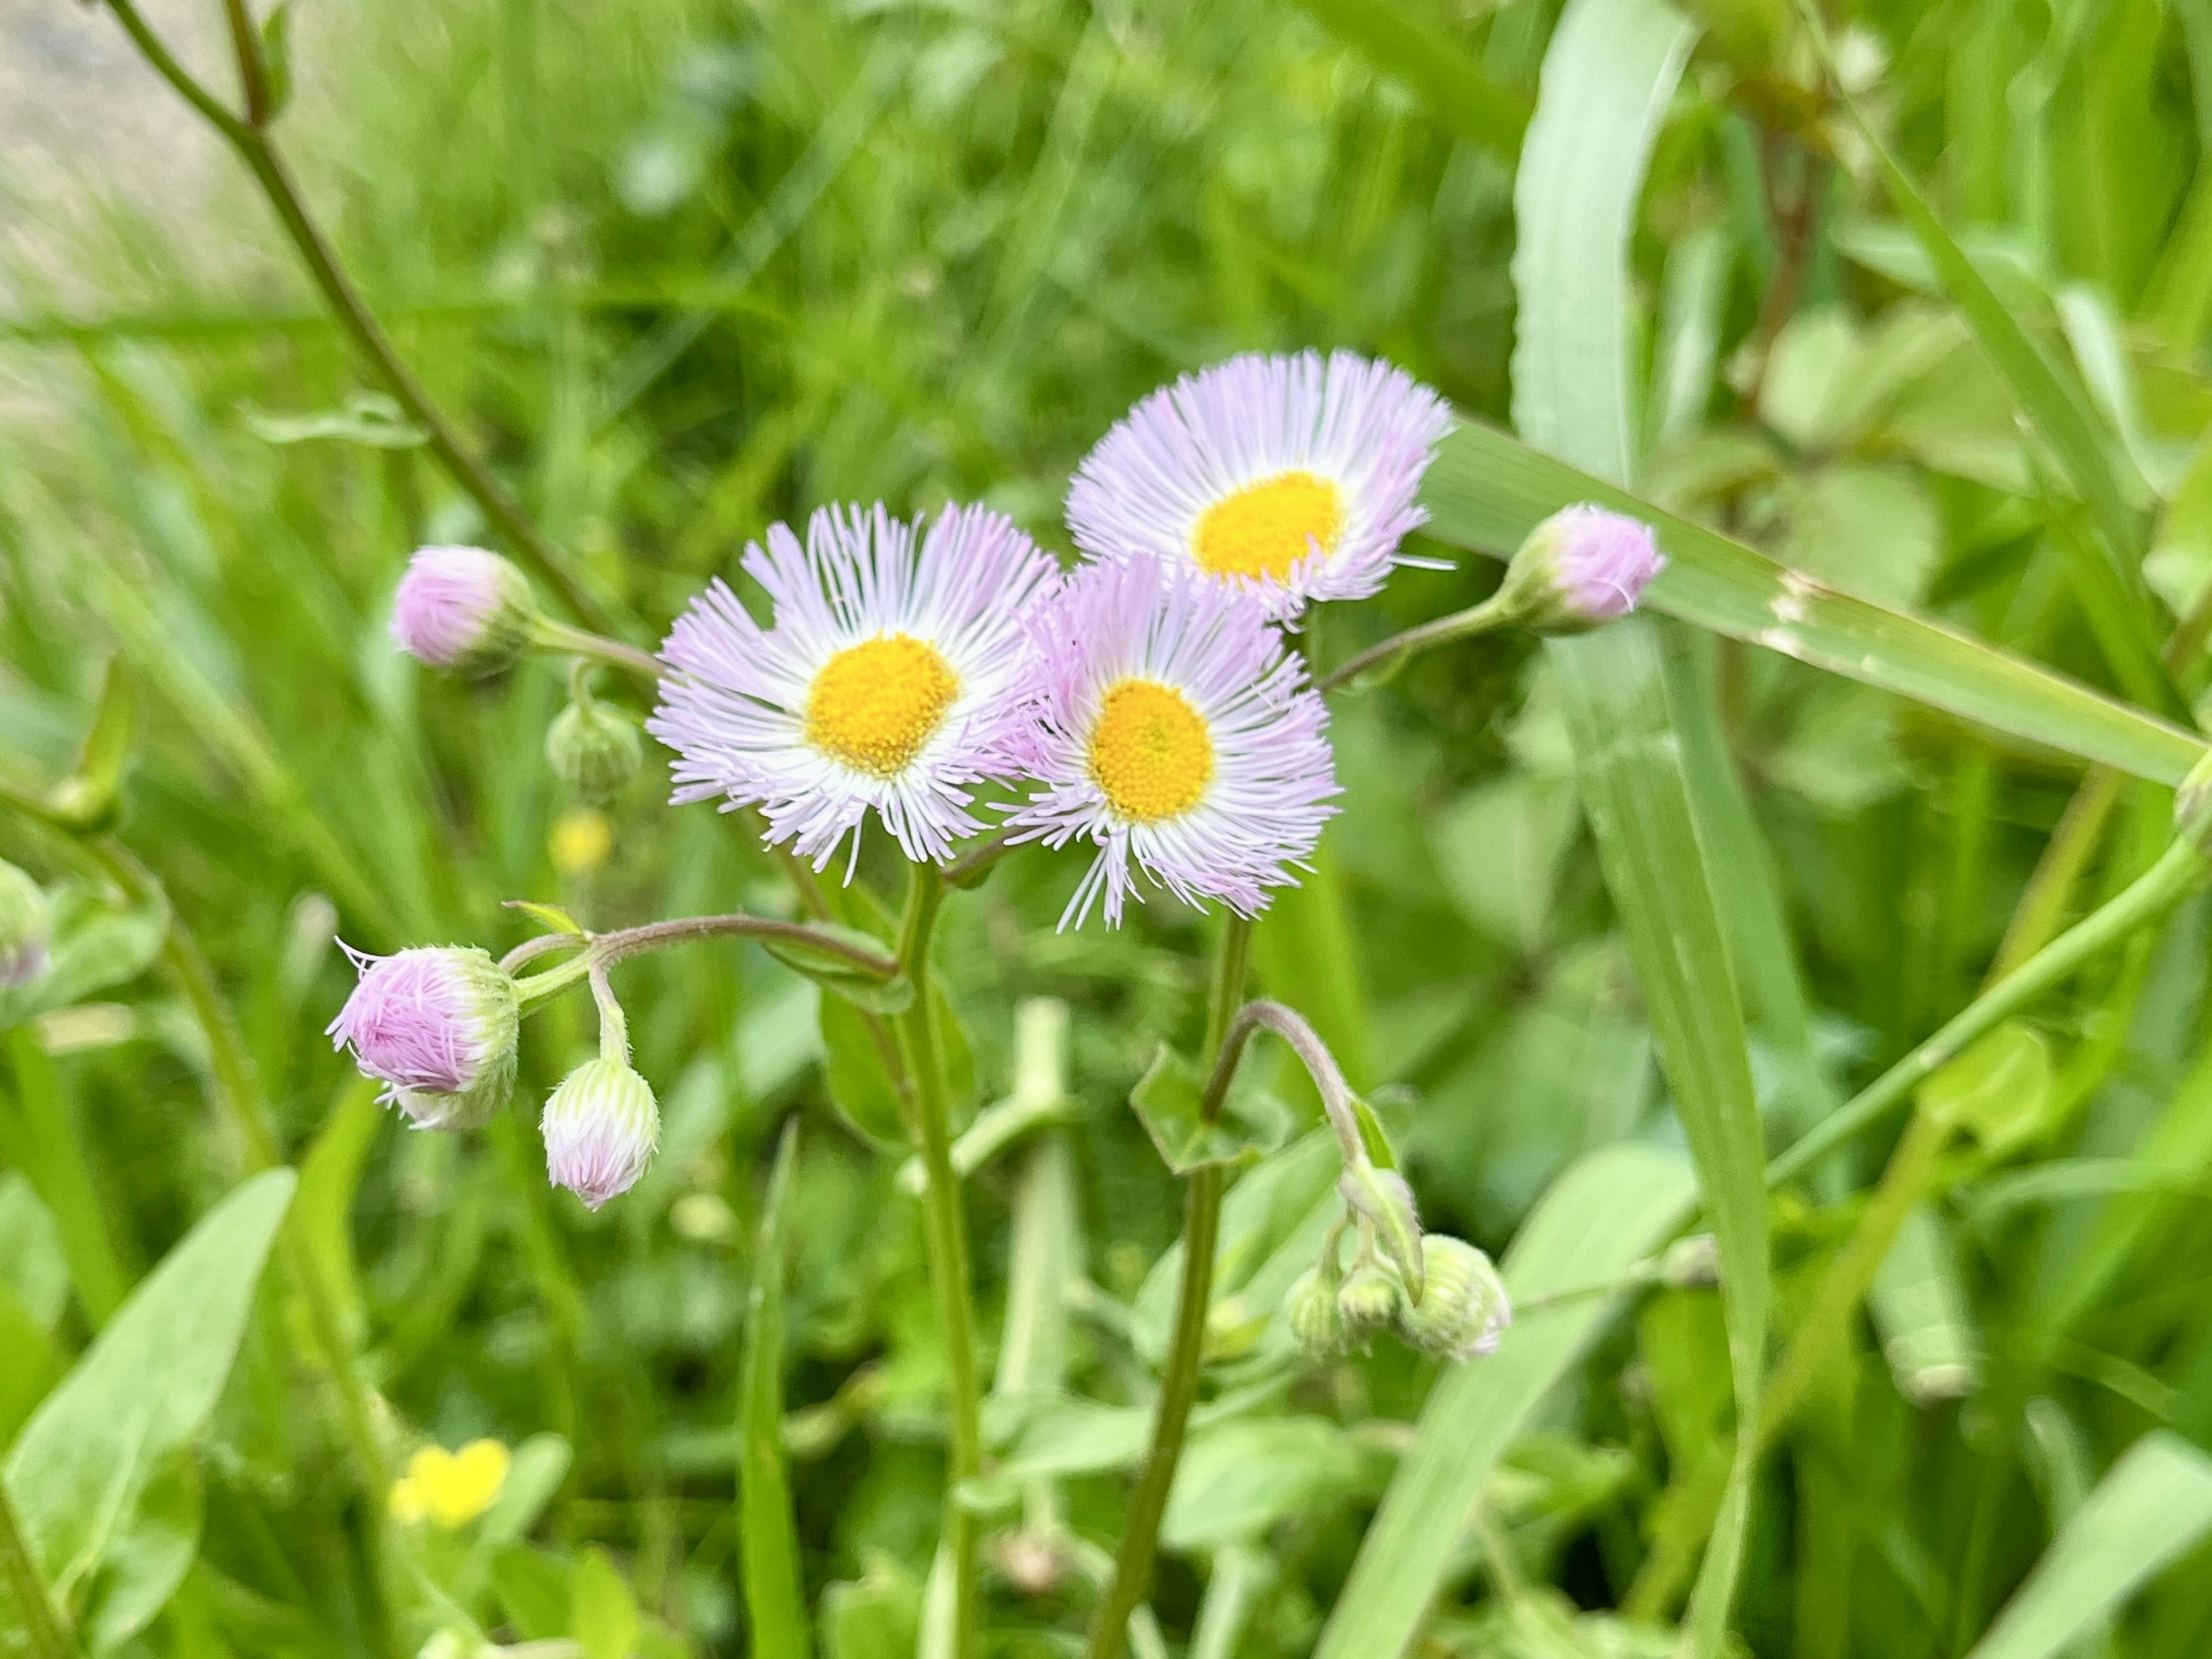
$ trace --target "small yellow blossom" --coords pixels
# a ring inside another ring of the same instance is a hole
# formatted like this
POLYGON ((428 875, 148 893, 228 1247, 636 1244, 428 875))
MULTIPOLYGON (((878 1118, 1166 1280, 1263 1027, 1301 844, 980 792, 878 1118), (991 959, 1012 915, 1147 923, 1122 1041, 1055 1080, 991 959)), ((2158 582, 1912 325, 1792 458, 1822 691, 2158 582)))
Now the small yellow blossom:
POLYGON ((579 806, 565 811, 555 823, 549 840, 549 854, 554 867, 561 876, 575 878, 592 874, 605 863, 613 845, 613 829, 605 814, 593 808, 579 806))
POLYGON ((393 1484, 389 1498, 390 1513, 403 1525, 414 1525, 428 1519, 444 1529, 455 1530, 487 1511, 497 1497, 511 1464, 508 1449, 496 1440, 479 1439, 453 1453, 438 1445, 424 1446, 413 1455, 402 1478, 393 1484))

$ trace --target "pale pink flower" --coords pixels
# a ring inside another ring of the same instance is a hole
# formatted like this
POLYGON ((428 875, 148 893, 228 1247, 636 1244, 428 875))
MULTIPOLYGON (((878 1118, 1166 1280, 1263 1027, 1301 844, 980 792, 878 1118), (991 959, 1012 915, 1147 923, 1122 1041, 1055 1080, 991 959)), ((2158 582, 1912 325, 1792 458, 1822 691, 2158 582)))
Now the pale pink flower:
POLYGON ((512 667, 527 648, 537 611, 528 582, 519 569, 501 556, 480 548, 433 546, 421 548, 413 556, 397 591, 390 625, 392 640, 402 650, 432 666, 471 678, 488 678, 512 667))
POLYGON ((489 1120, 508 1098, 514 1081, 520 1012, 514 981, 484 951, 471 947, 416 947, 380 958, 345 947, 361 974, 360 982, 327 1030, 336 1047, 350 1047, 362 1073, 387 1085, 383 1100, 399 1108, 419 1128, 471 1127, 489 1120))

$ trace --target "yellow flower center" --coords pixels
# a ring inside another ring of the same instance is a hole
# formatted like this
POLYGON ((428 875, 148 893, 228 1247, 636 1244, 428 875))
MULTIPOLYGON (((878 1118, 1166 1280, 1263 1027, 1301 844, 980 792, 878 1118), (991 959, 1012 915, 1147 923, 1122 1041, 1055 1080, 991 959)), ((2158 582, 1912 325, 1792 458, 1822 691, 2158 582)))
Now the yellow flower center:
POLYGON ((817 673, 808 697, 805 734, 811 744, 852 769, 880 778, 892 778, 908 766, 941 723, 959 690, 959 680, 938 649, 904 633, 878 636, 836 653, 817 673))
POLYGON ((1206 507, 1193 533, 1193 555, 1202 568, 1213 574, 1281 579, 1317 544, 1324 555, 1333 553, 1346 523, 1342 494, 1337 483, 1302 470, 1291 470, 1247 486, 1206 507))
POLYGON ((1176 817, 1194 806, 1203 795, 1214 771, 1214 748, 1207 726, 1181 691, 1154 681, 1128 678, 1108 690, 1088 745, 1091 771, 1115 811, 1125 819, 1146 824, 1176 817))
POLYGON ((421 1448, 410 1459, 404 1474, 392 1487, 388 1502, 393 1517, 404 1524, 414 1525, 426 1519, 447 1530, 457 1529, 490 1509, 503 1486, 512 1460, 507 1447, 494 1439, 474 1441, 454 1453, 435 1445, 421 1448))

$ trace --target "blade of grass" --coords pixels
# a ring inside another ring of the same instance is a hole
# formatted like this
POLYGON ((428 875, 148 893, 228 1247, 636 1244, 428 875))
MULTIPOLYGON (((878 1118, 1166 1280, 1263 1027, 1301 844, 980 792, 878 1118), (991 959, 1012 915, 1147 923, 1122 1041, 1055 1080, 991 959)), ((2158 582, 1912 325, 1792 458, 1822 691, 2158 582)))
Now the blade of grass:
POLYGON ((2168 1564, 2188 1552, 2212 1528, 2212 1457, 2170 1433, 2160 1431, 2148 1435, 2123 1455, 2077 1510, 1967 1659, 2052 1659, 2101 1622, 2168 1564))
POLYGON ((1491 427, 1468 422, 1443 442, 1425 482, 1421 498, 1432 516, 1427 532, 1449 544, 1504 558, 1543 518, 1567 505, 1590 501, 1632 514, 1652 524, 1671 562, 1646 594, 1648 605, 1708 630, 1774 649, 1803 662, 1900 695, 1996 731, 2162 783, 2178 784, 2206 750, 2203 739, 2172 723, 1938 623, 1846 595, 1771 560, 1744 544, 1663 512, 1632 494, 1491 427))
MULTIPOLYGON (((1744 1425, 1685 1633, 1686 1650, 1709 1656, 1723 1649, 1748 1524, 1756 1451, 1752 1434, 1764 1370, 1771 1272, 1762 1136, 1735 976, 1705 852, 1701 846, 1654 623, 1632 617, 1595 635, 1548 646, 1564 702, 1583 799, 1718 1242, 1737 1419, 1744 1425)), ((1518 333, 1513 361, 1515 423, 1527 437, 1625 483, 1635 470, 1637 398, 1631 388, 1632 307, 1626 260, 1646 164, 1696 33, 1660 0, 1575 0, 1564 14, 1545 57, 1537 104, 1516 180, 1518 333)))
POLYGON ((784 1241, 798 1150, 798 1121, 793 1119, 781 1137, 757 1235, 743 1366, 741 1408, 740 1524, 744 1588, 749 1625, 749 1650, 767 1659, 806 1659, 811 1650, 795 1525, 782 1441, 784 1241))
MULTIPOLYGON (((1315 1659, 1398 1659, 1411 1650, 1432 1597, 1451 1567, 1462 1528, 1499 1455, 1620 1304, 1617 1296, 1561 1301, 1517 1320, 1494 1355, 1450 1370, 1434 1387, 1422 1412, 1413 1444, 1402 1457, 1315 1652, 1315 1659)), ((1564 1173, 1536 1206, 1502 1262, 1506 1282, 1516 1301, 1612 1280, 1682 1223, 1693 1196, 1692 1172, 1679 1155, 1646 1145, 1621 1145, 1593 1152, 1564 1173)))

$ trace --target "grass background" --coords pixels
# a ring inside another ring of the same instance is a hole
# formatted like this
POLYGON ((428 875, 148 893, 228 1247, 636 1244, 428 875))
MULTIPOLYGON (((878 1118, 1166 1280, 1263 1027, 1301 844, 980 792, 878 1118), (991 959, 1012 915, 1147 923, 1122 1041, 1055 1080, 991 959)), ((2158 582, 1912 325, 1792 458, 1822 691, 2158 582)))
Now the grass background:
MULTIPOLYGON (((240 176, 149 216, 94 191, 64 216, 48 205, 10 284, 0 366, 0 779, 61 776, 118 656, 143 691, 123 837, 159 872, 233 1002, 288 1153, 345 1121, 364 1134, 349 1249, 359 1330, 395 1442, 557 1435, 572 1454, 524 1538, 423 1546, 438 1625, 539 1632, 529 1585, 586 1605, 603 1551, 659 1636, 701 1652, 745 1651, 734 1505, 741 1317, 769 1146, 794 1115, 805 1126, 790 1229, 787 1436, 810 1606, 830 1651, 856 1659, 909 1642, 936 1521, 935 1351, 914 1207, 842 1124, 823 1081, 813 991, 757 951, 714 946, 624 970, 641 1064, 662 1093, 667 1142, 641 1191, 594 1218, 544 1188, 519 1110, 481 1137, 402 1133, 319 1038, 349 979, 331 933, 370 948, 523 936, 503 897, 552 900, 599 926, 788 899, 774 867, 705 809, 660 805, 656 771, 611 809, 596 867, 554 856, 566 809, 539 754, 560 681, 549 669, 484 692, 416 674, 387 649, 387 597, 406 551, 486 533, 473 507, 360 399, 372 390, 240 176)), ((1347 345, 1389 355, 1462 406, 1522 428, 1515 163, 1559 8, 1523 1, 714 4, 711 0, 301 1, 282 140, 401 348, 588 580, 648 637, 772 518, 879 496, 902 512, 981 496, 1066 552, 1060 501, 1074 461, 1133 398, 1186 368, 1243 349, 1347 345)), ((1632 349, 1637 489, 1828 581, 2180 714, 2203 665, 2186 656, 2175 690, 2142 680, 2130 630, 2157 641, 2212 573, 2203 342, 2212 302, 2212 11, 2192 0, 1829 7, 1841 71, 2035 347, 2078 383, 2134 532, 2115 596, 2081 574, 2097 526, 1869 161, 1867 141, 1819 85, 1803 25, 1784 6, 1709 0, 1680 87, 1663 100, 1615 311, 1632 349)), ((1759 1469, 1735 1624, 1763 1654, 1964 1653, 2082 1498, 2129 1446, 2160 1426, 2211 1444, 2212 1072, 2205 1066, 2203 915, 2142 933, 2039 1008, 2046 1060, 2002 1155, 1960 1154, 1875 1322, 1854 1320, 1795 1432, 1759 1469)), ((1428 1220, 1499 1249, 1582 1153, 1625 1139, 1679 1143, 1630 939, 1587 828, 1560 660, 1507 639, 1423 659, 1335 726, 1346 806, 1315 880, 1262 925, 1260 982, 1305 1008, 1358 1085, 1395 1085, 1406 1152, 1428 1220)), ((1809 1019, 1794 1042, 1771 963, 1737 962, 1753 1080, 1773 1148, 1972 996, 2081 781, 2079 763, 1736 641, 1653 635, 1670 672, 1704 686, 1756 836, 1716 893, 1769 884, 1809 1019)), ((1666 1290, 1604 1326, 1485 1485, 1420 1638, 1436 1654, 1634 1653, 1679 1613, 1652 1561, 1731 1420, 1729 1354, 1717 1295, 1666 1290)), ((1074 1009, 1073 1075, 1085 1108, 1055 1210, 1097 1295, 1077 1320, 1067 1386, 1130 1418, 1150 1387, 1139 1294, 1180 1210, 1174 1185, 1121 1105, 1158 1040, 1194 1040, 1204 928, 1152 905, 1124 934, 1054 935, 1074 862, 1032 853, 954 902, 945 975, 973 1050, 973 1103, 1010 1086, 1012 1006, 1051 994, 1074 1009)), ((9 1039, 13 1123, 58 1102, 90 1205, 73 1210, 34 1135, 0 1145, 18 1300, 41 1333, 0 1425, 10 1437, 102 1317, 91 1284, 140 1276, 238 1179, 243 1149, 211 1106, 210 1055, 167 979, 147 973, 9 1039)), ((199 1550, 149 1653, 368 1651, 362 1500, 343 1474, 311 1364, 273 1290, 197 1459, 199 1550)), ((1433 1381, 1387 1344, 1241 1418, 1201 1473, 1273 1472, 1229 1533, 1177 1536, 1154 1596, 1168 1634, 1216 1658, 1309 1651, 1433 1381)), ((1779 1333, 1861 1218, 1889 1130, 1776 1199, 1770 1218, 1779 1333)), ((2077 916, 2141 872, 2165 844, 2166 793, 2118 785, 2072 878, 2034 890, 2077 916)), ((2185 1656, 2209 1639, 2208 1557, 2185 1561, 2109 1629, 2073 1631, 2071 1651, 2185 1656)), ((1406 574, 1315 629, 1325 658, 1474 600, 1494 567, 1406 574)), ((1006 1653, 1061 1652, 1088 1604, 1079 1571, 1030 1595, 996 1581, 991 1620, 1006 1653)), ((1024 1155, 983 1172, 972 1196, 988 1326, 1009 1281, 1008 1231, 1038 1169, 1024 1155)), ((1091 1460, 1053 1483, 1076 1533, 1110 1544, 1124 1483, 1091 1460)), ((531 1027, 526 1100, 589 1040, 580 1004, 531 1027)), ((0 815, 0 854, 58 878, 68 849, 0 815)))

